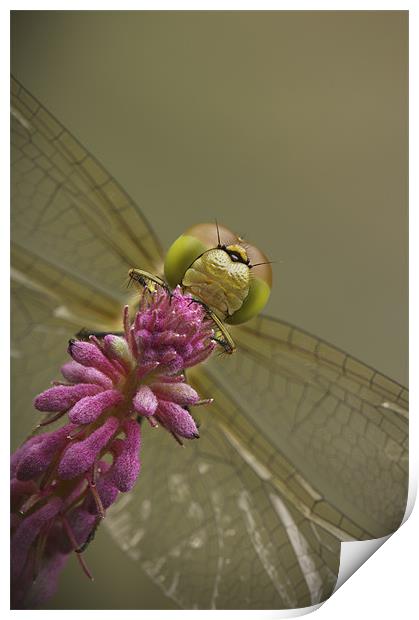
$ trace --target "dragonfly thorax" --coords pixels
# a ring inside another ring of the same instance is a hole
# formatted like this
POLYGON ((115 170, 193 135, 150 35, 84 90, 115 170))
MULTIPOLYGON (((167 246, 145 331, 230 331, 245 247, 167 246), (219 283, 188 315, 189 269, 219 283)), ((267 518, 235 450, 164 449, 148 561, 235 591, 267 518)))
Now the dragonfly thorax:
POLYGON ((249 292, 250 280, 250 270, 248 265, 244 262, 237 260, 236 253, 230 254, 227 249, 215 248, 205 252, 193 262, 184 275, 182 282, 184 289, 203 301, 211 309, 225 319, 241 308, 249 292))

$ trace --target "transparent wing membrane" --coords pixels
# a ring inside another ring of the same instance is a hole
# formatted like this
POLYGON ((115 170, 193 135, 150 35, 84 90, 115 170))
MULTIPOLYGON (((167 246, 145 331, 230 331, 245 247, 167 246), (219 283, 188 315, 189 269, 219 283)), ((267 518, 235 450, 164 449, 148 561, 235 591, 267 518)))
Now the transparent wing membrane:
POLYGON ((316 523, 310 521, 267 476, 263 475, 250 458, 243 457, 217 419, 219 411, 215 409, 200 416, 201 439, 187 444, 185 449, 174 446, 171 437, 157 429, 144 429, 142 480, 134 493, 123 498, 107 516, 108 525, 115 539, 134 561, 138 562, 158 586, 181 607, 207 609, 269 609, 307 606, 322 601, 331 594, 337 578, 340 544, 338 538, 316 523))
POLYGON ((14 447, 28 436, 38 420, 38 414, 32 404, 34 397, 48 386, 52 380, 60 378, 59 368, 66 359, 66 342, 75 332, 77 328, 74 322, 57 317, 54 311, 57 306, 56 299, 40 288, 17 279, 12 280, 12 306, 11 379, 12 387, 11 400, 14 447))
POLYGON ((152 273, 160 268, 162 254, 158 242, 138 208, 120 186, 62 125, 51 115, 16 81, 12 79, 12 239, 34 255, 47 258, 72 274, 99 284, 107 291, 121 291, 121 282, 130 267, 140 265, 152 273))
POLYGON ((260 317, 233 333, 240 353, 230 363, 210 363, 204 370, 221 393, 230 395, 236 406, 223 407, 222 415, 233 432, 238 433, 242 444, 246 446, 254 444, 260 461, 273 471, 278 463, 287 488, 310 508, 312 518, 326 520, 342 540, 380 537, 394 531, 401 522, 406 504, 408 475, 408 444, 407 393, 404 388, 348 355, 288 324, 266 317, 260 317), (299 475, 287 473, 287 467, 299 475))
MULTIPOLYGON (((105 518, 112 535, 129 557, 159 585, 163 593, 184 608, 270 609, 302 607, 322 601, 332 593, 338 574, 341 540, 361 540, 383 536, 395 530, 403 517, 407 495, 408 467, 408 390, 337 349, 288 324, 264 316, 240 327, 230 329, 238 350, 232 356, 216 357, 187 375, 203 397, 215 398, 213 405, 191 411, 200 424, 200 438, 180 449, 164 430, 144 427, 141 474, 134 491, 122 497, 105 518)), ((137 206, 99 163, 16 81, 12 79, 12 423, 16 439, 21 442, 38 420, 31 400, 59 376, 60 365, 67 360, 66 342, 83 328, 94 331, 120 331, 122 307, 129 297, 125 284, 129 267, 161 275, 162 255, 158 242, 137 206)))

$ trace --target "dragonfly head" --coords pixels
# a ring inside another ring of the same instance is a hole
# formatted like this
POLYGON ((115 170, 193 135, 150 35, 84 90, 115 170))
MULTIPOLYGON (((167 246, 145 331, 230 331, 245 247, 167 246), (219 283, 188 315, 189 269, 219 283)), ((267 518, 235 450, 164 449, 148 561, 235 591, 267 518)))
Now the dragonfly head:
POLYGON ((268 301, 272 284, 272 272, 271 265, 264 254, 257 248, 247 242, 224 226, 206 223, 192 226, 176 239, 167 252, 164 265, 165 277, 170 287, 181 286, 203 301, 226 322, 232 324, 244 323, 259 314, 268 301))

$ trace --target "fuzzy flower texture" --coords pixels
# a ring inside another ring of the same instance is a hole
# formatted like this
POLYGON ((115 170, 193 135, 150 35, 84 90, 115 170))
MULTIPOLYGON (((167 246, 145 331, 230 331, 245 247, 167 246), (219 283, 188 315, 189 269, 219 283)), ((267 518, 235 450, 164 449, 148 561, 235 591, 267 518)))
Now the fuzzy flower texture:
POLYGON ((182 372, 206 359, 214 349, 212 325, 201 305, 194 303, 177 288, 171 295, 161 288, 157 293, 144 296, 134 320, 130 323, 127 306, 124 311, 124 336, 108 335, 101 339, 91 336, 88 341, 71 340, 68 349, 71 359, 61 370, 65 382, 54 385, 35 398, 34 407, 48 416, 39 425, 40 429, 67 415, 66 424, 52 431, 33 435, 12 455, 11 472, 11 517, 12 537, 11 548, 12 608, 32 608, 40 605, 55 592, 59 574, 71 552, 75 552, 84 571, 91 577, 82 554, 91 540, 108 507, 115 502, 120 492, 132 490, 140 471, 141 422, 144 417, 152 427, 162 426, 180 442, 182 438, 198 438, 198 429, 187 407, 206 403, 186 381, 182 372))

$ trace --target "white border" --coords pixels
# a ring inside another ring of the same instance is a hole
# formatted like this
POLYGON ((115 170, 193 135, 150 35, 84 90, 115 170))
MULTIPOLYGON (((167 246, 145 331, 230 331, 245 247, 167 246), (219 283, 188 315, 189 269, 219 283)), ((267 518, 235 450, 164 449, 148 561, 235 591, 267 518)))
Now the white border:
MULTIPOLYGON (((0 106, 2 127, 1 196, 2 200, 0 233, 1 271, 3 296, 1 305, 3 360, 8 360, 9 348, 9 306, 8 302, 9 226, 7 205, 9 204, 8 175, 5 171, 9 169, 8 137, 9 133, 9 10, 140 10, 406 10, 410 10, 410 89, 411 111, 418 108, 415 74, 417 70, 417 47, 415 38, 418 32, 416 12, 409 3, 381 2, 324 2, 320 4, 312 2, 260 2, 255 6, 254 2, 225 2, 215 1, 211 3, 195 2, 144 2, 124 1, 117 6, 113 3, 73 0, 71 4, 58 1, 42 2, 38 6, 32 1, 11 2, 7 8, 0 9, 0 39, 2 43, 1 65, 2 71, 0 106)), ((419 512, 417 506, 408 521, 352 578, 321 607, 316 616, 320 620, 353 618, 355 614, 388 619, 414 617, 416 611, 417 569, 414 546, 418 544, 419 512)), ((418 228, 417 224, 415 175, 417 170, 417 124, 411 114, 411 128, 410 167, 411 171, 410 212, 410 305, 411 378, 416 377, 417 363, 418 339, 417 316, 419 318, 417 276, 417 250, 418 228)), ((3 436, 6 445, 1 452, 3 462, 2 473, 6 491, 4 497, 8 497, 8 424, 7 420, 9 371, 8 362, 3 361, 1 375, 4 387, 2 392, 3 436)), ((417 489, 418 457, 418 424, 415 420, 419 412, 417 395, 413 381, 411 381, 411 486, 417 489)), ((218 618, 277 618, 291 615, 287 612, 213 611, 198 611, 200 617, 216 613, 218 618)), ((123 617, 138 617, 139 613, 148 618, 160 618, 169 612, 171 619, 195 615, 194 611, 168 611, 122 611, 123 617)), ((8 611, 8 556, 4 553, 6 563, 2 562, 1 597, 1 606, 4 611, 8 611)), ((53 611, 9 612, 14 615, 22 613, 31 618, 43 617, 47 614, 57 617, 75 618, 78 611, 53 611)), ((4 508, 1 514, 3 548, 8 550, 8 516, 4 508)), ((89 618, 114 618, 115 610, 103 611, 89 611, 89 618)))

